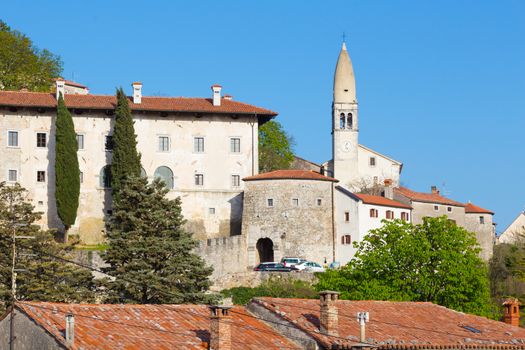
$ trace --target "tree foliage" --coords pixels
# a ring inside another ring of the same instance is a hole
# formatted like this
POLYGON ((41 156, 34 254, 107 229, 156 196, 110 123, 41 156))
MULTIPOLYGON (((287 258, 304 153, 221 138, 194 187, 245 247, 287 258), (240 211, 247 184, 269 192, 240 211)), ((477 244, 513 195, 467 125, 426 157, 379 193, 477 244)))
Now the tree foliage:
POLYGON ((508 297, 513 297, 518 298, 523 305, 525 302, 525 243, 522 239, 513 244, 499 244, 494 247, 493 256, 489 263, 489 276, 490 280, 491 294, 495 302, 499 305, 508 297))
POLYGON ((319 275, 320 281, 315 288, 342 291, 342 298, 410 301, 428 301, 460 311, 488 315, 492 310, 490 300, 486 265, 479 256, 479 249, 475 236, 444 217, 438 218, 425 218, 422 224, 416 225, 400 221, 385 221, 382 227, 371 231, 356 247, 358 252, 346 267, 319 275))
POLYGON ((140 155, 137 150, 137 143, 131 111, 128 103, 128 99, 122 88, 118 88, 117 93, 117 105, 115 113, 115 124, 113 134, 113 151, 111 169, 111 186, 113 190, 113 200, 117 199, 123 182, 126 178, 133 177, 139 177, 141 172, 140 155))
POLYGON ((94 298, 95 286, 90 271, 78 268, 56 258, 71 259, 72 246, 56 243, 52 232, 41 230, 36 223, 41 218, 41 213, 34 212, 34 208, 26 199, 28 193, 18 184, 10 187, 1 182, 0 187, 0 310, 11 302, 12 237, 14 229, 17 236, 33 236, 33 239, 17 239, 16 269, 25 269, 17 275, 17 300, 68 302, 91 302, 94 298), (23 254, 35 254, 29 258, 23 254))
POLYGON ((281 169, 288 169, 293 161, 294 157, 292 149, 294 143, 293 139, 282 127, 280 123, 272 120, 266 123, 259 128, 259 172, 266 172, 281 169))
POLYGON ((58 215, 65 227, 66 231, 75 223, 79 203, 80 185, 80 174, 78 158, 77 154, 78 146, 72 117, 65 105, 62 94, 60 94, 57 107, 56 130, 55 174, 55 183, 56 187, 55 194, 58 215))
POLYGON ((181 211, 180 197, 172 201, 165 197, 168 191, 160 179, 148 184, 146 178, 133 178, 125 179, 121 188, 120 197, 115 204, 109 223, 107 231, 108 248, 104 255, 104 260, 110 265, 104 271, 117 279, 107 282, 108 292, 107 301, 118 303, 136 303, 147 304, 170 303, 202 303, 210 300, 211 296, 205 293, 210 286, 209 276, 213 270, 206 266, 201 258, 192 252, 198 243, 183 228, 184 221, 181 211))
POLYGON ((53 79, 58 77, 62 71, 62 63, 59 57, 46 50, 41 50, 37 49, 29 38, 20 32, 13 30, 4 22, 0 21, 0 90, 19 90, 22 88, 26 88, 31 91, 50 91, 52 85, 53 79))

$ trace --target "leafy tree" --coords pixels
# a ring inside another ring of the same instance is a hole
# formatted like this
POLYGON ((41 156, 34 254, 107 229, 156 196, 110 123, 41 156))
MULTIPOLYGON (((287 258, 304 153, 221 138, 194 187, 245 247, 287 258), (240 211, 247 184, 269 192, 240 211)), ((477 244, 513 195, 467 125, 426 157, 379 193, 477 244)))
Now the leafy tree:
POLYGON ((316 286, 317 290, 330 289, 342 291, 342 298, 349 299, 401 300, 412 301, 428 301, 460 311, 486 315, 491 314, 491 307, 486 266, 479 256, 479 249, 475 236, 444 217, 438 218, 425 218, 422 224, 416 225, 400 221, 385 221, 382 227, 371 231, 360 243, 355 245, 357 249, 356 255, 345 267, 319 275, 320 281, 316 286))
POLYGON ((272 120, 266 123, 259 128, 259 172, 266 172, 281 169, 288 169, 293 161, 294 157, 292 150, 294 143, 293 139, 282 127, 280 123, 272 120))
POLYGON ((14 229, 17 236, 33 236, 33 239, 17 239, 17 268, 25 269, 17 275, 17 300, 24 300, 67 302, 93 302, 95 287, 90 271, 67 264, 56 258, 71 259, 72 246, 56 243, 52 232, 42 230, 35 224, 41 217, 41 213, 34 212, 34 207, 26 201, 27 192, 18 184, 9 187, 4 183, 0 183, 0 310, 11 303, 12 236, 14 229), (25 258, 23 254, 35 254, 29 258, 25 258))
POLYGON ((71 115, 65 105, 62 94, 60 94, 57 109, 56 128, 55 177, 56 185, 55 196, 58 215, 62 222, 65 228, 65 233, 64 237, 67 241, 67 231, 75 222, 79 205, 80 183, 80 172, 77 154, 78 146, 73 121, 71 115))
POLYGON ((130 108, 128 103, 128 99, 122 88, 118 88, 116 93, 117 97, 117 105, 115 115, 115 123, 112 140, 113 144, 113 151, 111 169, 111 184, 113 191, 113 200, 118 199, 120 190, 125 179, 131 177, 139 177, 141 173, 140 156, 137 150, 137 142, 130 108))
POLYGON ((59 57, 46 50, 40 50, 36 48, 28 37, 21 33, 12 29, 4 22, 0 20, 0 90, 19 90, 22 88, 26 88, 31 91, 50 91, 53 79, 59 76, 62 71, 62 63, 59 57))
POLYGON ((183 228, 184 221, 181 211, 180 197, 171 201, 165 197, 168 191, 161 180, 157 179, 149 185, 145 178, 132 177, 125 180, 121 189, 120 198, 115 204, 109 223, 107 232, 108 248, 104 255, 104 260, 110 265, 104 271, 117 278, 107 283, 108 291, 107 302, 152 304, 165 303, 202 303, 210 300, 212 296, 205 294, 210 285, 209 276, 213 270, 206 266, 201 258, 192 252, 198 243, 183 228))
POLYGON ((525 244, 522 239, 514 244, 499 244, 494 247, 493 256, 489 263, 489 276, 490 280, 491 294, 495 302, 500 305, 508 297, 515 297, 525 304, 525 244))

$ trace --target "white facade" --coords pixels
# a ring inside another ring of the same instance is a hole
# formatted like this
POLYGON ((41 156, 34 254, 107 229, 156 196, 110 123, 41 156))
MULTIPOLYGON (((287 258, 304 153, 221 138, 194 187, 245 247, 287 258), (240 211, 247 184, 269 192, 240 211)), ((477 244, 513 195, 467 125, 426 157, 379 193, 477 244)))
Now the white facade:
POLYGON ((516 243, 518 240, 523 239, 523 235, 525 235, 525 212, 521 212, 516 218, 505 230, 497 239, 498 244, 502 243, 506 243, 511 244, 516 243))

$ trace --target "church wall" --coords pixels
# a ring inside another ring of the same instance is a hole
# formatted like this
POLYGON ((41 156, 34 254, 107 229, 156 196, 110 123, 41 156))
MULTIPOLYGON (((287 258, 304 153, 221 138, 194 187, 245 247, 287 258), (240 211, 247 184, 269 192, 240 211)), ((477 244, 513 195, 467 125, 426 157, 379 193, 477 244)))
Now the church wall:
POLYGON ((242 232, 247 238, 248 266, 253 267, 259 262, 257 243, 259 239, 269 238, 273 243, 274 261, 279 261, 283 256, 300 257, 323 264, 325 260, 331 262, 333 257, 332 206, 332 182, 312 180, 276 180, 267 180, 247 181, 245 185, 242 232), (273 207, 268 206, 267 199, 273 199, 273 207), (298 205, 294 205, 294 199, 298 199, 298 205), (322 200, 319 206, 317 199, 322 200))
POLYGON ((378 184, 383 184, 384 179, 391 179, 394 186, 398 186, 400 177, 400 165, 395 163, 379 154, 370 151, 362 147, 359 147, 358 166, 360 178, 365 180, 367 184, 373 184, 375 180, 378 184), (375 166, 370 166, 370 159, 371 157, 375 158, 375 166))
POLYGON ((476 234, 477 240, 482 250, 480 253, 481 258, 487 261, 492 257, 493 253, 493 249, 495 241, 495 229, 493 223, 493 218, 491 214, 485 213, 466 213, 465 218, 465 229, 476 234), (483 217, 483 223, 481 223, 480 217, 483 217))
POLYGON ((521 212, 518 216, 505 230, 498 238, 498 244, 503 243, 513 244, 514 243, 521 239, 520 235, 525 233, 525 212, 521 212))
MULTIPOLYGON (((233 186, 232 175, 239 175, 240 179, 258 172, 257 156, 252 160, 252 154, 257 155, 257 121, 255 117, 240 117, 234 120, 228 116, 204 116, 198 119, 186 116, 172 116, 162 117, 158 114, 135 113, 134 117, 139 151, 142 156, 142 165, 149 179, 153 180, 155 171, 160 166, 167 166, 173 171, 174 187, 168 195, 171 199, 181 195, 184 216, 188 221, 187 227, 195 232, 197 238, 228 236, 240 233, 242 210, 242 193, 244 184, 241 180, 238 186, 233 186), (205 137, 205 152, 193 153, 193 136, 205 137), (162 135, 170 136, 170 152, 159 152, 158 139, 162 135), (230 137, 240 138, 240 153, 230 153, 230 137), (195 184, 195 174, 203 174, 204 179, 202 187, 195 184)), ((29 191, 29 197, 36 209, 44 213, 40 225, 62 229, 56 214, 54 196, 54 137, 54 120, 57 112, 51 111, 40 113, 32 109, 20 109, 15 112, 5 109, 0 109, 0 146, 4 152, 0 164, 0 181, 7 180, 9 168, 18 170, 18 182, 29 191), (18 131, 19 147, 7 148, 7 130, 18 131), (46 132, 48 144, 45 148, 36 148, 36 132, 46 132), (37 182, 37 173, 40 169, 46 172, 45 182, 37 182)), ((111 191, 101 185, 101 169, 111 162, 111 152, 105 150, 105 138, 113 127, 114 119, 101 112, 86 112, 78 115, 72 111, 76 132, 84 136, 84 149, 78 151, 79 164, 83 180, 81 184, 80 202, 77 220, 70 232, 79 234, 82 241, 88 245, 102 242, 104 235, 104 219, 111 207, 111 191)))

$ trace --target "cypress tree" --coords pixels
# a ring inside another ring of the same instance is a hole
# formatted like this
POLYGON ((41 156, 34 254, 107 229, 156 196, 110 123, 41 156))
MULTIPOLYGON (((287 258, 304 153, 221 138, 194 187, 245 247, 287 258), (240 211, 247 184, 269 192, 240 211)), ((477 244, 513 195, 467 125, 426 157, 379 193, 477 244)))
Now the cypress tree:
POLYGON ((128 103, 128 99, 122 88, 118 88, 116 93, 117 97, 117 105, 115 113, 115 123, 113 135, 113 152, 111 168, 111 183, 113 191, 113 200, 118 199, 120 190, 125 179, 131 177, 139 177, 141 172, 140 155, 137 150, 137 142, 130 108, 128 103))
POLYGON ((183 228, 184 220, 182 215, 180 198, 170 200, 165 197, 168 191, 161 180, 157 179, 149 185, 145 177, 133 177, 125 180, 121 189, 119 200, 114 203, 113 212, 108 223, 107 236, 108 248, 102 258, 110 265, 103 270, 117 279, 107 282, 107 302, 151 304, 168 303, 203 303, 212 301, 215 297, 205 293, 210 285, 209 276, 212 271, 197 254, 192 252, 198 243, 183 228))
POLYGON ((80 181, 80 172, 77 154, 78 146, 73 121, 71 115, 66 106, 62 94, 60 94, 57 107, 56 130, 55 137, 56 145, 55 168, 55 196, 58 215, 62 222, 65 228, 65 239, 67 239, 67 231, 75 222, 79 203, 80 181))

